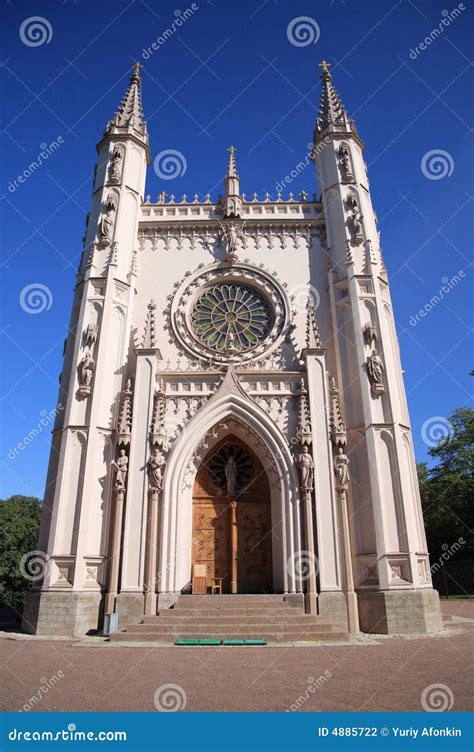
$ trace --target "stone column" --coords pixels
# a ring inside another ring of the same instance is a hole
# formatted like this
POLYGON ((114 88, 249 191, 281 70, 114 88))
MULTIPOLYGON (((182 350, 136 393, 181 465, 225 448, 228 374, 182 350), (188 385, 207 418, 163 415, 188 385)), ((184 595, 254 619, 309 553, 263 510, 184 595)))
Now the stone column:
POLYGON ((115 601, 118 593, 119 573, 121 550, 121 542, 122 528, 123 510, 125 494, 125 488, 120 486, 115 486, 114 491, 114 509, 113 526, 109 557, 108 590, 105 601, 105 613, 111 613, 115 611, 115 601))
POLYGON ((238 593, 238 533, 237 510, 237 501, 230 501, 231 517, 231 593, 238 593))
POLYGON ((148 491, 148 504, 147 527, 145 559, 145 602, 144 611, 145 615, 155 615, 157 603, 156 587, 157 579, 156 573, 157 565, 157 545, 158 523, 158 505, 159 489, 151 487, 148 491))

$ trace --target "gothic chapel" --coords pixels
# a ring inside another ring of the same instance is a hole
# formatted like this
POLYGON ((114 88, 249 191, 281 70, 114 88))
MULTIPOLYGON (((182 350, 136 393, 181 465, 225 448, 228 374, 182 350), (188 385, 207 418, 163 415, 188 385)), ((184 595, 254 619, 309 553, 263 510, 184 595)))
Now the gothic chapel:
POLYGON ((112 640, 150 639, 171 642, 184 637, 249 638, 273 640, 341 639, 358 632, 400 633, 431 632, 441 627, 438 595, 432 588, 403 377, 389 289, 363 155, 364 146, 335 89, 328 63, 321 63, 322 98, 314 132, 312 157, 318 174, 320 197, 242 194, 234 147, 230 147, 223 196, 179 200, 162 192, 156 203, 143 193, 150 150, 141 101, 140 65, 135 65, 127 91, 99 143, 91 209, 76 286, 60 384, 60 409, 54 430, 38 549, 44 552, 44 575, 26 596, 23 628, 30 633, 80 635, 108 624, 112 640))

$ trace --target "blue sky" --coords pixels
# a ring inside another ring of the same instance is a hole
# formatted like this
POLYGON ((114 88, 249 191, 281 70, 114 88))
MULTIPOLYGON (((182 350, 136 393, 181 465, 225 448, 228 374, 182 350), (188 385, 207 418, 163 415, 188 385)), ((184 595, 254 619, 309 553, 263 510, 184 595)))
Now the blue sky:
MULTIPOLYGON (((126 87, 132 61, 143 61, 143 97, 153 156, 165 149, 178 149, 187 160, 186 174, 164 185, 150 168, 146 189, 154 199, 162 189, 178 194, 219 194, 229 145, 235 143, 243 191, 275 194, 275 185, 306 155, 320 96, 318 63, 323 57, 332 62, 335 83, 365 142, 372 196, 379 220, 400 339, 417 459, 426 460, 427 445, 421 429, 433 417, 445 420, 456 407, 469 404, 471 359, 472 279, 469 262, 472 239, 472 73, 469 69, 473 30, 472 4, 432 0, 300 2, 296 0, 223 2, 199 0, 197 10, 146 60, 142 53, 192 4, 135 0, 42 2, 5 4, 2 22, 2 177, 2 384, 1 497, 20 492, 42 496, 49 453, 50 425, 24 449, 15 448, 54 406, 86 213, 90 207, 95 148, 126 87), (48 309, 36 314, 27 313, 21 305, 22 291, 29 285, 48 287, 48 309), (309 16, 310 43, 294 45, 288 38, 288 24, 309 16), (22 183, 15 181, 48 144, 58 143, 44 164, 22 183), (425 318, 413 318, 455 274, 458 278, 425 318), (455 7, 462 10, 438 35, 432 33, 455 7), (42 29, 36 37, 26 20, 40 15, 42 29), (431 34, 433 41, 420 51, 419 44, 431 34), (439 162, 428 154, 442 151, 439 162)), ((291 191, 318 190, 311 163, 291 185, 291 191)))

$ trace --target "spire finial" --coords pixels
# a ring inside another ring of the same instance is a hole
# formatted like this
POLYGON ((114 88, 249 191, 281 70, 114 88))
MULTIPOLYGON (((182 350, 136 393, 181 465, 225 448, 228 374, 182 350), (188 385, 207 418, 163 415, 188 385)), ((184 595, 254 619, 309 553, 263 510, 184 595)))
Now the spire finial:
POLYGON ((140 62, 136 62, 133 67, 133 76, 131 77, 136 77, 140 79, 141 78, 140 71, 143 67, 143 66, 140 62))
POLYGON ((227 177, 238 177, 235 156, 235 148, 232 144, 228 149, 229 155, 228 168, 227 173, 227 177))
POLYGON ((327 74, 331 75, 331 73, 329 70, 329 68, 332 64, 327 61, 323 59, 318 65, 322 70, 322 76, 326 75, 327 74))

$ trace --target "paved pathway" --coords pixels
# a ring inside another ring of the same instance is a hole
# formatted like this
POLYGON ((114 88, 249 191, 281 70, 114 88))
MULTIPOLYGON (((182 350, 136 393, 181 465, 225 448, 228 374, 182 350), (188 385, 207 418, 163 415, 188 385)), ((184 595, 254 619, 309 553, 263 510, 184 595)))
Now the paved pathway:
POLYGON ((0 684, 3 688, 0 701, 0 710, 83 711, 154 711, 156 703, 176 703, 191 711, 281 711, 291 708, 301 711, 345 711, 422 710, 421 695, 432 683, 445 685, 442 690, 453 710, 461 711, 473 709, 472 662, 474 603, 465 601, 450 601, 442 605, 447 627, 440 636, 412 638, 371 638, 354 644, 266 648, 233 648, 117 647, 110 645, 91 647, 84 643, 67 640, 43 640, 4 635, 0 642, 0 684), (177 685, 166 690, 168 684, 177 685))

